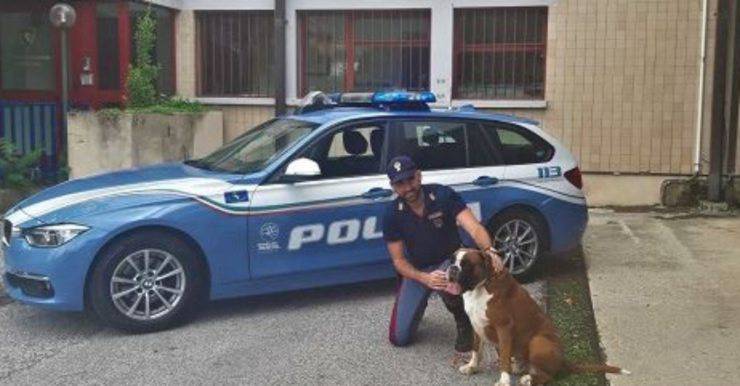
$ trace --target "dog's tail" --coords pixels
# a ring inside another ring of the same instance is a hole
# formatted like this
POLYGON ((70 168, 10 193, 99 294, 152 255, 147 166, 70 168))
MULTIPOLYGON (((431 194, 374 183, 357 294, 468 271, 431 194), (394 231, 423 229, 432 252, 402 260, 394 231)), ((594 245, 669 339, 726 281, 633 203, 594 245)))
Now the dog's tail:
POLYGON ((566 371, 570 373, 609 373, 616 374, 629 375, 632 373, 630 371, 613 366, 604 364, 582 364, 566 363, 565 366, 566 371))

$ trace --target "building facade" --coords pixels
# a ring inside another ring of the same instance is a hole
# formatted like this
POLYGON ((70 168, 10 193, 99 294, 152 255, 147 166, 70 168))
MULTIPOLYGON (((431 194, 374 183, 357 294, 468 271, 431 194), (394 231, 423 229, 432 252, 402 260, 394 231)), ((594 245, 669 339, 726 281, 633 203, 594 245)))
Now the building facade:
MULTIPOLYGON (((56 169, 66 147, 61 105, 62 93, 62 78, 61 31, 51 26, 48 12, 56 2, 51 0, 25 1, 0 1, 0 138, 13 144, 24 153, 38 149, 43 151, 42 168, 56 169)), ((69 74, 69 101, 72 109, 94 109, 122 105, 124 101, 126 76, 135 48, 133 36, 138 17, 149 8, 156 21, 156 40, 153 55, 161 69, 157 86, 159 93, 175 94, 175 45, 174 28, 176 9, 132 1, 111 0, 107 1, 69 1, 76 11, 76 23, 68 32, 69 74)))
MULTIPOLYGON (((717 0, 413 0, 397 2, 382 0, 340 3, 323 0, 285 0, 285 99, 293 107, 307 91, 367 91, 396 88, 434 91, 440 107, 467 104, 486 109, 529 117, 541 122, 545 129, 563 141, 580 161, 592 203, 637 204, 657 203, 663 179, 707 173, 713 58, 717 0)), ((172 57, 167 61, 173 70, 167 77, 176 95, 196 99, 224 111, 224 136, 228 141, 275 114, 275 71, 275 0, 160 0, 151 2, 173 18, 172 57)), ((106 56, 97 51, 99 77, 109 73, 101 64, 106 56)), ((121 27, 122 6, 118 5, 118 36, 127 34, 121 27)), ((125 72, 125 57, 117 68, 125 72)), ((101 37, 101 23, 97 22, 97 36, 101 37)))

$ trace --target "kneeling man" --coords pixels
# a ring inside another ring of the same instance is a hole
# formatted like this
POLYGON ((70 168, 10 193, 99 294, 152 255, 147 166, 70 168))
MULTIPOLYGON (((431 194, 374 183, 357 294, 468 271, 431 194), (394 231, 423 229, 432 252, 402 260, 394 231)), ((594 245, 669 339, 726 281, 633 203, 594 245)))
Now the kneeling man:
POLYGON ((406 156, 397 156, 388 163, 387 174, 397 198, 387 207, 383 222, 383 236, 395 268, 400 277, 390 323, 389 334, 390 342, 397 346, 404 346, 410 343, 417 329, 426 307, 430 291, 438 291, 447 309, 453 314, 457 327, 455 349, 459 354, 471 351, 473 342, 473 331, 464 307, 462 297, 452 289, 446 278, 445 271, 450 262, 450 257, 461 245, 457 224, 471 235, 478 247, 491 255, 494 269, 499 271, 503 266, 501 260, 495 253, 487 230, 477 220, 458 194, 449 187, 436 184, 422 185, 420 172, 412 159, 406 156))

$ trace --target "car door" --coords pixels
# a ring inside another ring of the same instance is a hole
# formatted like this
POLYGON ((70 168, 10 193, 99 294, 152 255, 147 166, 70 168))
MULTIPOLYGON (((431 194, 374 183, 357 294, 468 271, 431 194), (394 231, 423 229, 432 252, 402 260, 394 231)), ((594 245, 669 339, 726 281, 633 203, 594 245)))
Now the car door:
POLYGON ((556 188, 561 181, 566 170, 563 170, 564 165, 560 164, 553 156, 555 151, 552 145, 527 129, 512 124, 496 123, 488 123, 483 125, 486 134, 495 139, 506 167, 505 178, 521 185, 545 187, 556 188))
POLYGON ((412 157, 422 170, 422 184, 438 183, 452 187, 461 195, 478 219, 485 219, 494 212, 499 204, 497 186, 499 181, 503 179, 505 170, 494 143, 482 128, 479 122, 473 120, 436 118, 432 119, 426 117, 418 119, 400 119, 393 122, 392 132, 394 136, 391 156, 404 154, 412 157))
POLYGON ((300 151, 290 159, 308 158, 318 163, 322 174, 313 180, 292 183, 282 182, 281 175, 288 163, 267 183, 257 187, 252 200, 252 215, 249 219, 250 239, 250 267, 253 278, 341 269, 353 266, 390 265, 382 238, 382 212, 393 195, 382 169, 385 158, 385 147, 388 123, 384 120, 373 120, 347 124, 329 131, 300 151))

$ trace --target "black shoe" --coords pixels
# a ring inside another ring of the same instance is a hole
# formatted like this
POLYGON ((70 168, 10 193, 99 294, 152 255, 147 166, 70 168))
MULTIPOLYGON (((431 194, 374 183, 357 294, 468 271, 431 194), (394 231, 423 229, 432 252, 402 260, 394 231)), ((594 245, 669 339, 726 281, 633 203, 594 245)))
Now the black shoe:
POLYGON ((469 321, 467 320, 457 322, 457 335, 455 345, 455 351, 460 352, 467 352, 472 350, 473 342, 473 331, 469 321))

